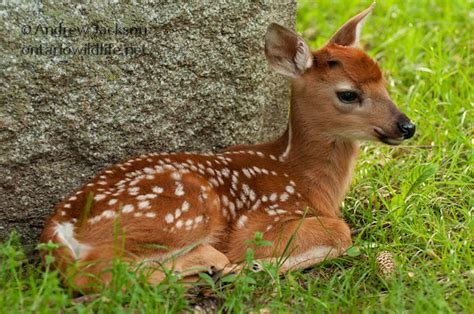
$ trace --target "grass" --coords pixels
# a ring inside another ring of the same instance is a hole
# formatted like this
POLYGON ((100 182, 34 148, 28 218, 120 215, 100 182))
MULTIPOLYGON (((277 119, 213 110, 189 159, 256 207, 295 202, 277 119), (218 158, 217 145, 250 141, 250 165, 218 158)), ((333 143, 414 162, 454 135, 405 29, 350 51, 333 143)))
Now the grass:
MULTIPOLYGON (((384 0, 377 4, 375 11, 365 24, 362 39, 370 54, 380 62, 386 76, 392 98, 417 125, 418 130, 414 139, 399 147, 390 147, 370 143, 364 144, 351 189, 343 205, 345 217, 353 229, 360 231, 353 239, 361 253, 326 262, 309 270, 294 272, 282 278, 276 276, 273 267, 262 273, 246 272, 245 276, 229 277, 225 283, 215 283, 208 275, 202 275, 203 283, 187 290, 171 275, 165 283, 153 288, 144 284, 143 277, 129 272, 119 262, 113 269, 116 279, 110 288, 89 299, 74 299, 71 291, 62 287, 55 271, 43 270, 24 256, 23 249, 13 235, 10 241, 0 244, 0 312, 57 312, 61 310, 76 312, 179 312, 202 300, 215 304, 221 311, 243 312, 267 310, 271 312, 359 312, 474 313, 473 290, 473 193, 472 108, 473 104, 472 39, 472 1, 460 0, 384 0), (391 251, 396 261, 396 273, 390 278, 381 277, 377 271, 375 259, 380 251, 391 251), (134 284, 122 290, 126 282, 134 284)), ((309 40, 314 49, 322 45, 341 24, 355 13, 369 5, 369 1, 341 0, 322 1, 300 0, 297 27, 309 40)))

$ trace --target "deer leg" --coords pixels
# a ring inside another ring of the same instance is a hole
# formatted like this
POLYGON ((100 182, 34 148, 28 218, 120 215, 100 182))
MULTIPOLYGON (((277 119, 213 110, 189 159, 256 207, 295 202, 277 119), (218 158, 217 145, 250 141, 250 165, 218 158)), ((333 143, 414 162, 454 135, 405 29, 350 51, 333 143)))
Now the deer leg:
MULTIPOLYGON (((248 225, 246 229, 240 231, 235 233, 232 238, 227 255, 232 262, 242 261, 245 252, 249 247, 253 249, 257 259, 251 268, 255 271, 261 270, 261 262, 281 262, 279 270, 281 274, 291 270, 304 269, 321 262, 327 259, 339 256, 348 248, 352 245, 350 230, 346 223, 341 219, 325 217, 312 217, 301 220, 293 220, 280 222, 277 226, 273 222, 273 228, 263 233, 263 239, 272 243, 272 246, 267 246, 243 245, 246 239, 252 239, 255 231, 261 229, 257 226, 248 225)), ((242 269, 242 265, 237 266, 229 265, 222 271, 225 273, 238 273, 242 269)))
POLYGON ((153 267, 152 273, 148 280, 151 284, 157 284, 165 278, 165 273, 160 268, 162 267, 173 270, 175 274, 179 274, 186 282, 186 278, 192 278, 197 274, 204 272, 214 272, 221 271, 224 267, 230 263, 228 259, 224 254, 208 244, 202 244, 186 253, 176 257, 171 260, 166 262, 159 268, 155 267, 153 267))
MULTIPOLYGON (((227 257, 222 253, 210 245, 206 244, 199 244, 194 248, 187 252, 180 254, 173 255, 173 254, 149 256, 138 256, 130 254, 125 254, 121 258, 131 266, 135 265, 139 266, 139 270, 144 271, 145 275, 149 276, 147 280, 151 284, 155 285, 161 282, 166 276, 165 269, 171 270, 182 278, 182 282, 189 282, 196 281, 197 277, 196 275, 202 272, 220 272, 224 267, 230 263, 227 257)), ((112 265, 112 261, 116 253, 112 245, 102 245, 89 253, 85 260, 80 261, 78 265, 70 268, 67 272, 66 278, 70 285, 83 292, 89 292, 96 291, 100 284, 108 285, 112 278, 112 273, 110 269, 112 265)))

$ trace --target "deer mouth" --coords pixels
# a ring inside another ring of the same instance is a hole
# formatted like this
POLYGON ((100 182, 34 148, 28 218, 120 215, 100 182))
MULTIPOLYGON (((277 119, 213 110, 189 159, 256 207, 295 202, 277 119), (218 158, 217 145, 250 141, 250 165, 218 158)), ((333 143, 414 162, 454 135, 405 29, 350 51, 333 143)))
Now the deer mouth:
POLYGON ((381 128, 375 126, 374 131, 376 133, 376 137, 382 142, 389 145, 398 145, 403 142, 403 138, 397 137, 399 138, 394 138, 387 135, 381 128))

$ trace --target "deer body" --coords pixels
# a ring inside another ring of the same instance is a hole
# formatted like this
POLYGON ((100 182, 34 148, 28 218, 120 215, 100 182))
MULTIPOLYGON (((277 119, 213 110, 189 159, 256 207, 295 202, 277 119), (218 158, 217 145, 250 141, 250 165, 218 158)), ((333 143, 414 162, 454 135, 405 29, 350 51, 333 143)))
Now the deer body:
MULTIPOLYGON (((339 206, 348 188, 358 151, 358 140, 370 139, 395 144, 413 135, 414 126, 395 106, 388 97, 379 68, 371 58, 356 48, 361 24, 373 6, 346 23, 324 48, 312 53, 303 39, 295 33, 276 24, 270 25, 266 37, 266 54, 272 69, 292 78, 291 114, 286 132, 276 141, 264 144, 235 146, 216 154, 165 153, 144 155, 113 166, 105 170, 75 194, 58 205, 55 213, 47 222, 41 241, 58 243, 61 247, 54 251, 58 267, 80 288, 95 282, 86 274, 95 274, 99 280, 109 281, 111 275, 104 272, 114 257, 119 256, 133 264, 158 262, 187 276, 209 268, 224 270, 243 260, 248 247, 252 247, 258 259, 273 259, 285 254, 285 248, 293 234, 288 251, 292 253, 281 267, 282 271, 307 267, 330 257, 340 255, 352 244, 349 227, 342 219, 339 206), (272 242, 272 246, 254 247, 246 241, 254 238, 255 232, 261 232, 264 239, 272 242), (171 254, 187 248, 191 249, 169 260, 171 254), (89 197, 94 197, 89 210, 83 210, 89 197)), ((149 282, 158 282, 163 279, 163 272, 154 267, 149 282)))

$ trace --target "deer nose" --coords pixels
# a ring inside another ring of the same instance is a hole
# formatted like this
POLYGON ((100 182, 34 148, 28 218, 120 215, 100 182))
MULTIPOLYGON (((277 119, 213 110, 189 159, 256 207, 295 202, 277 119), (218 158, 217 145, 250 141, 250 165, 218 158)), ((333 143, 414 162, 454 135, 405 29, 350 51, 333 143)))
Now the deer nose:
POLYGON ((399 122, 397 123, 398 127, 401 132, 404 139, 408 139, 412 137, 414 135, 416 128, 416 126, 410 121, 408 122, 399 122))

